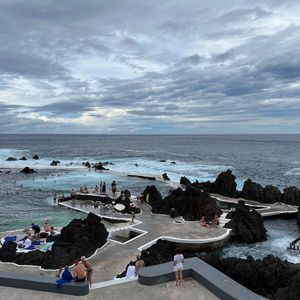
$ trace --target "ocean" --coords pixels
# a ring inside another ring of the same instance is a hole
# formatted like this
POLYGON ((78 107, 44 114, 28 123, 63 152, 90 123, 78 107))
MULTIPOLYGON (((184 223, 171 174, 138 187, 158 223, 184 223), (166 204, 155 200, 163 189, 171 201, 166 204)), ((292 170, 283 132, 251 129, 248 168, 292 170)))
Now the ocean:
MULTIPOLYGON (((263 185, 272 184, 282 189, 288 186, 295 186, 300 187, 300 135, 90 135, 0 135, 0 231, 4 231, 28 227, 34 222, 42 224, 46 219, 56 226, 65 226, 72 218, 81 218, 82 214, 54 205, 53 198, 55 194, 68 194, 71 189, 78 190, 81 185, 86 185, 92 188, 101 181, 105 181, 109 187, 112 180, 117 180, 118 190, 129 189, 132 194, 140 194, 147 185, 154 184, 148 180, 127 177, 124 173, 135 173, 160 175, 166 172, 172 181, 179 182, 180 176, 186 176, 192 181, 197 180, 201 181, 214 180, 219 173, 230 168, 237 179, 238 188, 241 189, 244 181, 249 178, 263 185), (90 171, 81 164, 87 161, 92 163, 109 161, 114 164, 108 166, 111 172, 102 172, 90 171), (19 171, 26 166, 33 168, 37 172, 26 175, 19 171), (25 156, 27 160, 6 161, 8 157, 14 157, 18 159, 25 156), (51 160, 59 160, 60 164, 56 166, 50 166, 51 160), (35 154, 41 159, 37 160, 32 159, 35 154)), ((164 196, 168 193, 170 187, 160 182, 155 183, 164 196)), ((291 237, 300 235, 299 230, 296 226, 291 237)), ((289 226, 294 226, 291 221, 288 226, 284 223, 282 235, 289 226)), ((272 222, 268 224, 269 232, 273 231, 272 222)), ((275 222, 277 230, 279 224, 275 222)), ((276 230, 276 236, 280 235, 276 230)))

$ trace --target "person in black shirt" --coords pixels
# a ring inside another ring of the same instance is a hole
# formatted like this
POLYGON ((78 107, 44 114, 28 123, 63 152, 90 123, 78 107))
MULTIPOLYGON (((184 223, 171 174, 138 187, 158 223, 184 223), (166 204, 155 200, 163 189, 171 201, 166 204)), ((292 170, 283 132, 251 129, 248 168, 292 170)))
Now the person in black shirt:
POLYGON ((33 223, 32 224, 32 229, 34 230, 34 234, 37 239, 39 239, 39 234, 41 230, 41 228, 37 225, 33 223))

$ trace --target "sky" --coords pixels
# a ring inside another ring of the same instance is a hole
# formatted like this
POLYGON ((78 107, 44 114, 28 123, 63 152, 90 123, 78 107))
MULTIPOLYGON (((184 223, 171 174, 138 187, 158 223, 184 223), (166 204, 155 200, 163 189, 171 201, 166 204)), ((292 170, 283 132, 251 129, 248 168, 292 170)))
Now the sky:
POLYGON ((138 0, 0 0, 0 133, 146 134, 193 134, 300 133, 300 1, 254 0, 188 0, 182 1, 138 0))

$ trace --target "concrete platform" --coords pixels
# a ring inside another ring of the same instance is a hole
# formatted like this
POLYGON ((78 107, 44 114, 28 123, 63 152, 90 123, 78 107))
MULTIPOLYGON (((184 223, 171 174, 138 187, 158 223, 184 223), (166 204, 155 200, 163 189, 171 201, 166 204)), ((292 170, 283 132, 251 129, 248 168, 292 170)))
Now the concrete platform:
POLYGON ((89 295, 80 297, 76 296, 64 295, 65 296, 44 292, 34 291, 5 287, 1 287, 0 292, 0 299, 15 300, 38 300, 42 299, 47 300, 59 300, 63 299, 70 300, 76 300, 81 299, 88 300, 92 299, 115 300, 122 300, 126 299, 135 300, 147 299, 156 300, 184 300, 188 299, 199 300, 216 300, 220 299, 196 281, 191 278, 189 278, 183 281, 183 286, 180 288, 175 287, 175 282, 170 282, 164 283, 153 286, 148 286, 146 287, 140 284, 136 281, 126 282, 117 286, 113 286, 99 289, 91 290, 90 291, 89 295))

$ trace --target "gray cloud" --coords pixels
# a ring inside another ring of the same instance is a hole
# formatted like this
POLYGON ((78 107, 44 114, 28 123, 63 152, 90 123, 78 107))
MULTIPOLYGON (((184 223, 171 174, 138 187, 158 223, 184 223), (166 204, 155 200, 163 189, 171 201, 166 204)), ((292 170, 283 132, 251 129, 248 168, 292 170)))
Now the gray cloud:
POLYGON ((261 130, 271 131, 289 132, 298 130, 300 111, 300 65, 299 54, 300 36, 299 5, 297 1, 251 1, 241 0, 223 4, 216 0, 207 1, 189 0, 185 3, 169 1, 92 1, 85 2, 66 0, 62 1, 16 0, 0 4, 0 36, 2 43, 0 51, 0 132, 86 132, 102 133, 108 131, 117 132, 151 133, 184 132, 188 129, 190 133, 218 132, 224 122, 223 132, 245 132, 261 130))

